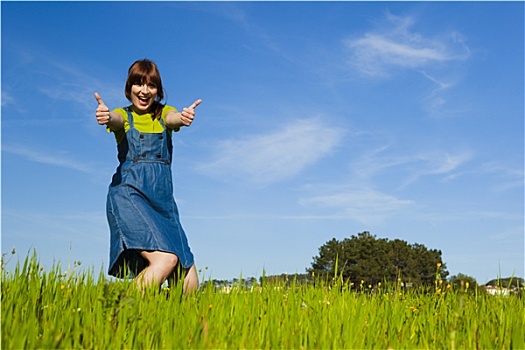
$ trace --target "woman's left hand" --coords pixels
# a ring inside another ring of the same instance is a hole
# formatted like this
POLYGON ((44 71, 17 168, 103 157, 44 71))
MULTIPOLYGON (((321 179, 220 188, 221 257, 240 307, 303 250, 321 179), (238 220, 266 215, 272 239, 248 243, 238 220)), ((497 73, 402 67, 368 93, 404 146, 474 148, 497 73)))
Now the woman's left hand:
POLYGON ((195 109, 202 101, 201 99, 197 99, 191 106, 184 108, 183 109, 181 113, 181 120, 183 125, 186 126, 190 126, 195 116, 195 109))

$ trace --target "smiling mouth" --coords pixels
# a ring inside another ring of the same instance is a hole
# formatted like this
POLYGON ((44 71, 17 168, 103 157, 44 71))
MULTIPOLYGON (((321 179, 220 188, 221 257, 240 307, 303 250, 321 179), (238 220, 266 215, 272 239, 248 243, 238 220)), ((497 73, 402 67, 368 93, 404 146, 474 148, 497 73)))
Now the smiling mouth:
POLYGON ((148 97, 149 98, 142 97, 138 97, 138 100, 141 105, 146 106, 149 104, 150 98, 148 97))

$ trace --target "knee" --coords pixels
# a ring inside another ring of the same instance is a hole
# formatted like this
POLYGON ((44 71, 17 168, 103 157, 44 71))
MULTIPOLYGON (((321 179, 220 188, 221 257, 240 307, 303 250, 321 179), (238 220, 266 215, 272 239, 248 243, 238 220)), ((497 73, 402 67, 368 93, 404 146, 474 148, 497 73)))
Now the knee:
POLYGON ((187 273, 184 280, 184 288, 183 288, 186 294, 190 293, 198 289, 199 285, 199 282, 197 273, 195 265, 193 265, 187 272, 187 273))
POLYGON ((170 272, 177 266, 179 260, 176 254, 162 252, 158 252, 147 256, 148 260, 150 266, 153 266, 156 270, 160 270, 170 272))
POLYGON ((171 271, 176 267, 179 261, 177 255, 173 254, 166 254, 163 258, 161 262, 162 265, 167 269, 171 271))

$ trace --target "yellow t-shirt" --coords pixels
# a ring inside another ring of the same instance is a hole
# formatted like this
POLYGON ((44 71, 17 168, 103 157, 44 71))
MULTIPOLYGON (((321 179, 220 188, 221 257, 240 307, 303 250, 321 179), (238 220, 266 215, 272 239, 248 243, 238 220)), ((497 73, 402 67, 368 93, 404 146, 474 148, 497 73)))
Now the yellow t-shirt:
MULTIPOLYGON (((133 119, 134 126, 139 132, 150 133, 162 133, 164 130, 164 128, 156 118, 152 120, 152 114, 148 113, 148 114, 139 115, 132 111, 131 111, 133 119)), ((125 133, 130 129, 130 126, 127 112, 125 108, 117 108, 112 111, 119 114, 123 117, 124 121, 124 127, 119 130, 114 132, 118 144, 125 137, 125 133)), ((169 111, 177 111, 176 107, 165 105, 162 110, 161 117, 165 125, 166 115, 169 111)), ((172 130, 168 128, 168 131, 171 137, 172 130)), ((108 128, 107 128, 108 132, 112 131, 108 128)))

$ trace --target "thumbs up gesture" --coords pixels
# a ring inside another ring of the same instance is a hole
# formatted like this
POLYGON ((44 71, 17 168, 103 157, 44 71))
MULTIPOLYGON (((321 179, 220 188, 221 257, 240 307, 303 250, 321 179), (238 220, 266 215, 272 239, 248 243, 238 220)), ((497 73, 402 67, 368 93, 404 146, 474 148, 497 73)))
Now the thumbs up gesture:
POLYGON ((181 121, 184 126, 190 126, 195 116, 195 109, 202 101, 201 99, 197 99, 191 106, 184 108, 183 109, 181 113, 181 121))
POLYGON ((94 94, 95 99, 97 100, 98 104, 96 111, 96 118, 99 125, 104 125, 108 124, 111 119, 109 108, 107 107, 100 96, 96 91, 94 94))

